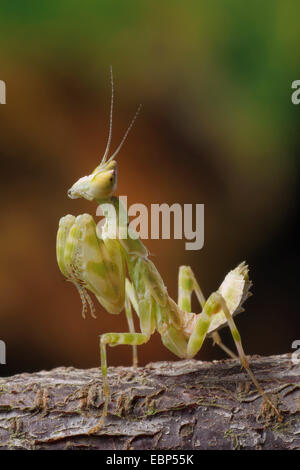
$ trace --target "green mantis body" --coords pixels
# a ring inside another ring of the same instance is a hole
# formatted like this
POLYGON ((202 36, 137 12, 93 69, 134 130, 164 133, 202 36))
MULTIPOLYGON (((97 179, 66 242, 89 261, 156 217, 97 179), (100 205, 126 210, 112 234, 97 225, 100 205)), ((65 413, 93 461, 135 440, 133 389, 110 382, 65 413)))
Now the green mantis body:
POLYGON ((137 354, 136 347, 147 342, 156 329, 160 334, 163 344, 179 358, 193 358, 198 352, 208 335, 231 356, 236 357, 221 341, 217 330, 227 324, 232 334, 241 361, 259 391, 279 415, 278 411, 262 390, 250 369, 242 345, 240 336, 232 316, 242 310, 242 305, 248 296, 251 283, 248 278, 248 268, 244 262, 228 273, 218 290, 205 299, 191 268, 187 266, 180 266, 178 281, 178 299, 177 304, 168 294, 167 289, 157 269, 149 258, 147 249, 137 235, 128 228, 128 217, 119 199, 113 195, 116 188, 117 165, 115 158, 132 125, 133 121, 116 152, 107 160, 111 136, 113 95, 112 93, 110 128, 108 144, 100 165, 89 175, 79 179, 67 193, 73 199, 82 197, 97 202, 102 209, 105 219, 104 225, 98 231, 92 216, 85 214, 76 217, 68 215, 60 220, 57 238, 57 258, 59 267, 64 276, 75 284, 82 300, 84 317, 88 306, 94 317, 94 307, 88 291, 95 295, 102 306, 111 314, 119 314, 124 308, 128 320, 129 332, 123 333, 105 333, 100 336, 101 367, 103 376, 104 406, 100 424, 90 432, 97 432, 107 412, 110 394, 107 376, 106 346, 133 345, 133 363, 137 365, 137 354), (191 296, 194 291, 201 306, 201 312, 197 314, 191 312, 191 296), (139 320, 140 332, 135 332, 132 315, 132 306, 139 320), (123 232, 120 237, 120 228, 123 232))

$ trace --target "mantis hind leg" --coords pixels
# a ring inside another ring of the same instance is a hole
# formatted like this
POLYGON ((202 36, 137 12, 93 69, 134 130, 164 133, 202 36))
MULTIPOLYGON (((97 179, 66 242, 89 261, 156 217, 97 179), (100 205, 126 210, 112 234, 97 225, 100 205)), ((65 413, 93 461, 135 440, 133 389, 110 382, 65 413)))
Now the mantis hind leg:
MULTIPOLYGON (((191 312, 191 301, 192 293, 194 292, 203 310, 206 300, 198 282, 191 267, 189 266, 180 266, 179 270, 178 283, 178 306, 183 310, 187 312, 191 312)), ((213 343, 217 345, 231 357, 236 359, 238 357, 225 345, 224 345, 218 332, 216 331, 211 334, 212 339, 213 343)))
POLYGON ((263 390, 250 368, 248 361, 243 349, 241 338, 230 311, 224 298, 219 292, 214 292, 207 300, 201 313, 198 317, 196 321, 188 342, 187 349, 187 357, 191 358, 194 357, 201 348, 210 328, 214 316, 222 311, 225 316, 237 349, 240 361, 260 394, 268 405, 274 410, 279 420, 282 420, 282 417, 274 404, 263 390))
POLYGON ((178 279, 178 307, 187 312, 191 312, 191 301, 192 293, 195 292, 197 298, 202 308, 203 308, 206 301, 201 289, 192 270, 191 266, 180 266, 179 270, 178 279))
POLYGON ((274 410, 279 420, 282 420, 282 417, 276 406, 275 406, 267 395, 263 390, 249 366, 249 364, 242 345, 241 338, 233 318, 228 308, 225 299, 218 291, 211 295, 214 296, 214 300, 220 306, 226 317, 228 324, 237 349, 242 366, 243 366, 257 389, 260 394, 268 405, 274 410))
POLYGON ((137 346, 145 343, 149 340, 148 336, 142 333, 105 333, 100 336, 100 352, 101 366, 103 382, 103 388, 104 402, 102 414, 99 424, 92 428, 89 432, 89 434, 97 433, 100 429, 103 424, 105 417, 107 414, 108 407, 110 395, 110 389, 107 377, 107 363, 106 346, 108 345, 112 346, 123 345, 132 345, 137 346))
POLYGON ((234 359, 236 359, 238 358, 236 354, 235 354, 223 343, 219 334, 216 330, 215 332, 213 332, 211 336, 213 340, 213 345, 215 345, 215 344, 221 348, 228 356, 234 359))
MULTIPOLYGON (((208 332, 214 314, 222 310, 225 316, 236 346, 240 361, 260 394, 268 404, 272 407, 279 419, 283 419, 276 407, 265 393, 251 370, 242 345, 241 338, 226 302, 223 296, 218 292, 213 293, 206 303, 204 296, 191 268, 187 266, 181 266, 179 272, 179 285, 178 302, 179 306, 189 312, 191 311, 191 296, 194 291, 202 307, 202 312, 198 317, 188 343, 187 350, 188 357, 193 357, 199 351, 208 332)), ((218 332, 214 330, 211 334, 213 341, 231 357, 238 358, 228 347, 223 344, 218 332)), ((242 268, 243 264, 236 269, 242 268)))

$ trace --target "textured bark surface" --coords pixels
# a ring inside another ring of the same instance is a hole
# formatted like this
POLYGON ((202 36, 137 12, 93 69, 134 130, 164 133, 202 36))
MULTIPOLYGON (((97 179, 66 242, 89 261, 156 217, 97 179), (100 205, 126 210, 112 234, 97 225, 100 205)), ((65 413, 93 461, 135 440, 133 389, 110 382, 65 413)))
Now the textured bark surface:
POLYGON ((277 404, 284 418, 280 424, 266 407, 236 360, 205 362, 193 360, 154 363, 138 369, 120 367, 109 369, 109 379, 112 393, 108 417, 98 435, 88 435, 88 430, 98 422, 103 403, 100 369, 80 370, 63 367, 31 374, 22 374, 0 379, 0 449, 181 449, 300 449, 300 364, 293 364, 290 354, 279 356, 249 358, 252 369, 264 388, 277 404))

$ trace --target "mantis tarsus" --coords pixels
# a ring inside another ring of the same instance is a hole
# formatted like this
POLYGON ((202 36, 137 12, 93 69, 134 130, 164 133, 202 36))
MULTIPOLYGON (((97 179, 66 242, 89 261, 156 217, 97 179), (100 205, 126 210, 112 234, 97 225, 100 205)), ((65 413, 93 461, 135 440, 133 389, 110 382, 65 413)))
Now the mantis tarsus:
POLYGON ((95 433, 99 430, 107 413, 110 393, 107 377, 106 347, 127 344, 133 346, 133 364, 137 365, 137 346, 147 342, 156 329, 160 333, 163 344, 179 358, 193 358, 201 348, 204 340, 208 336, 232 357, 236 357, 222 342, 218 332, 223 325, 228 325, 235 343, 241 363, 264 399, 281 419, 279 411, 264 392, 250 369, 233 316, 242 310, 242 304, 250 294, 251 283, 248 277, 248 267, 244 262, 229 272, 216 292, 205 298, 191 268, 183 265, 179 269, 177 304, 168 294, 167 289, 156 267, 149 259, 147 250, 140 239, 128 231, 128 217, 118 198, 113 195, 116 187, 117 164, 115 159, 133 124, 135 116, 116 151, 108 158, 112 133, 113 91, 113 80, 111 72, 112 95, 111 99, 109 135, 105 152, 101 162, 90 175, 79 179, 67 193, 71 199, 82 198, 96 201, 102 208, 106 220, 99 234, 96 230, 96 225, 91 215, 85 214, 77 216, 68 215, 60 219, 57 237, 57 258, 59 267, 64 276, 77 287, 83 304, 83 317, 88 307, 94 317, 94 305, 87 291, 95 295, 102 306, 111 314, 119 314, 124 308, 130 331, 126 333, 105 333, 100 336, 101 367, 103 378, 104 404, 100 423, 89 432, 95 433), (107 208, 108 203, 116 209, 118 225, 120 214, 126 219, 125 227, 127 238, 111 237, 112 218, 107 208), (191 296, 194 291, 201 306, 201 313, 197 314, 191 312, 191 296), (132 306, 136 313, 140 323, 140 332, 135 332, 132 315, 132 306))

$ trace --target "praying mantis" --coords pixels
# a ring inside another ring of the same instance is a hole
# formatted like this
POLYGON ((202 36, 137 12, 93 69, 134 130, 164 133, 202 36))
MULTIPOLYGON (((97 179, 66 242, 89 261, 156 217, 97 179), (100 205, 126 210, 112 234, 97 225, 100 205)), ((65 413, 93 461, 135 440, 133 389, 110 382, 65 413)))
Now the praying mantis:
POLYGON ((266 403, 273 408, 278 418, 282 419, 280 413, 261 387, 250 368, 242 345, 241 338, 233 317, 242 310, 243 303, 250 295, 251 282, 248 276, 248 267, 244 261, 228 273, 218 289, 206 299, 190 266, 180 266, 178 278, 178 297, 177 304, 169 295, 167 289, 146 248, 139 237, 129 227, 128 216, 120 200, 114 195, 117 179, 117 164, 115 158, 119 152, 137 116, 139 108, 116 151, 109 157, 112 134, 112 121, 114 94, 113 77, 111 68, 111 81, 112 91, 111 98, 109 134, 105 151, 100 163, 90 174, 79 179, 68 191, 68 195, 71 199, 82 198, 96 202, 102 209, 105 222, 99 231, 92 216, 86 213, 78 216, 66 215, 60 219, 57 237, 57 262, 62 274, 76 286, 82 301, 82 313, 84 318, 89 307, 91 315, 95 318, 95 310, 93 302, 88 291, 94 295, 107 312, 117 315, 125 309, 129 332, 102 333, 100 337, 100 353, 104 401, 101 419, 98 425, 91 429, 91 433, 98 432, 108 412, 110 390, 107 375, 107 346, 133 345, 133 365, 137 367, 137 346, 148 342, 152 334, 157 330, 165 347, 180 358, 193 358, 200 350, 205 339, 209 337, 231 357, 236 358, 235 354, 222 343, 218 330, 227 324, 230 330, 242 365, 266 403), (118 230, 111 231, 114 224, 119 228, 121 216, 125 223, 126 236, 118 237, 118 230), (191 299, 194 292, 201 307, 200 313, 192 313, 191 308, 191 299), (132 307, 139 321, 140 332, 136 332, 134 327, 132 307))

